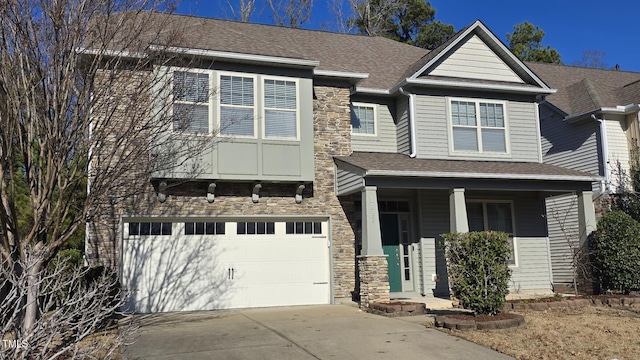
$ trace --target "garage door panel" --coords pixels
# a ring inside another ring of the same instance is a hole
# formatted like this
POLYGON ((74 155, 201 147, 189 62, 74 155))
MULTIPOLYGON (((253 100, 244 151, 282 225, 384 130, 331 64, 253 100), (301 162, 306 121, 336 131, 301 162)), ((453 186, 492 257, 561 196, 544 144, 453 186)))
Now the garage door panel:
POLYGON ((132 298, 128 308, 135 308, 139 312, 158 312, 180 310, 198 310, 210 308, 215 305, 227 286, 227 279, 222 276, 222 271, 218 262, 211 260, 217 258, 218 251, 215 242, 207 241, 203 238, 171 238, 156 236, 143 239, 132 239, 123 241, 123 282, 132 292, 132 298))
MULTIPOLYGON (((329 250, 326 237, 316 235, 254 234, 249 235, 237 234, 205 235, 185 234, 183 223, 175 221, 171 235, 141 236, 129 236, 125 230, 122 251, 122 280, 124 286, 134 290, 128 309, 140 312, 161 312, 290 305, 323 304, 330 303, 330 287, 329 250)), ((227 229, 234 228, 234 223, 227 223, 227 229)))

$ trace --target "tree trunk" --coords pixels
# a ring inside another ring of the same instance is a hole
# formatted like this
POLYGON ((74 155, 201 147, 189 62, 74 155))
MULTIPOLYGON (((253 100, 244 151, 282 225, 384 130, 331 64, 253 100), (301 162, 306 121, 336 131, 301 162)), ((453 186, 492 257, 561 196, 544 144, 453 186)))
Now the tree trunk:
POLYGON ((35 260, 33 263, 28 265, 26 278, 27 294, 25 308, 22 331, 26 335, 32 332, 39 314, 38 313, 38 301, 40 281, 41 271, 43 265, 41 260, 35 260))

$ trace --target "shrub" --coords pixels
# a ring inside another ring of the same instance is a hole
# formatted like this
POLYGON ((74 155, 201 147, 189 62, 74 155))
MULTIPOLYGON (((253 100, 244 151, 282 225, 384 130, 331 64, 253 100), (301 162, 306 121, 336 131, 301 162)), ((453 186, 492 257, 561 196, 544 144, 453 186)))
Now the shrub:
POLYGON ((508 290, 511 273, 507 263, 511 250, 506 232, 485 231, 484 232, 452 233, 440 235, 445 239, 445 245, 451 289, 455 297, 459 299, 464 307, 472 310, 480 314, 497 314, 503 307, 508 290))
POLYGON ((631 292, 640 290, 640 224, 630 216, 621 211, 615 210, 602 217, 591 240, 594 270, 602 291, 610 290, 627 294, 631 292))

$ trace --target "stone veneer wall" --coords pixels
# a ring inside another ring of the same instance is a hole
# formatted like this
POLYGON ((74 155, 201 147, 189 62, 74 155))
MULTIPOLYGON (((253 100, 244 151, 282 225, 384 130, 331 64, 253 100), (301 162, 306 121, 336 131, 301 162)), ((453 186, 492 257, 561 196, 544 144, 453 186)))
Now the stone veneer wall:
POLYGON ((259 204, 251 201, 251 184, 217 182, 215 202, 209 204, 206 199, 206 183, 190 183, 170 188, 165 203, 158 202, 155 189, 144 172, 138 171, 137 175, 128 177, 128 181, 132 186, 137 185, 143 188, 141 192, 123 202, 114 203, 107 201, 102 205, 101 215, 88 226, 89 239, 86 251, 87 259, 91 265, 103 265, 114 267, 118 266, 120 237, 119 224, 120 216, 176 216, 193 215, 208 216, 275 215, 330 215, 332 235, 334 287, 334 297, 351 297, 356 286, 355 271, 355 235, 347 214, 353 214, 353 201, 349 199, 339 199, 335 193, 335 169, 333 156, 343 156, 351 154, 350 121, 350 91, 348 87, 314 85, 313 119, 314 125, 315 165, 315 182, 304 190, 302 204, 295 204, 295 184, 264 183, 261 190, 259 204))
POLYGON ((380 256, 358 256, 358 265, 360 281, 360 306, 367 309, 371 303, 378 302, 388 302, 390 299, 390 291, 388 277, 388 271, 387 254, 380 256))

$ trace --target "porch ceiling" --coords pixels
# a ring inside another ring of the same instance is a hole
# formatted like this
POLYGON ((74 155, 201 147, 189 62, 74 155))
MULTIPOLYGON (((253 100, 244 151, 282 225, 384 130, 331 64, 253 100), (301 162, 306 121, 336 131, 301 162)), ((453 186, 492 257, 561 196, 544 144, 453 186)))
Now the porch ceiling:
POLYGON ((601 179, 591 174, 548 164, 500 161, 439 160, 435 159, 415 159, 403 154, 385 153, 353 152, 350 156, 336 157, 336 163, 339 169, 348 169, 353 174, 362 177, 367 185, 390 186, 397 183, 398 187, 443 188, 463 187, 481 189, 545 190, 554 191, 586 191, 591 189, 591 183, 601 179))

